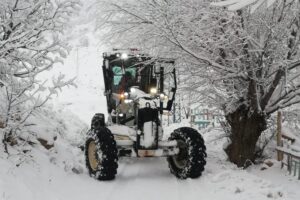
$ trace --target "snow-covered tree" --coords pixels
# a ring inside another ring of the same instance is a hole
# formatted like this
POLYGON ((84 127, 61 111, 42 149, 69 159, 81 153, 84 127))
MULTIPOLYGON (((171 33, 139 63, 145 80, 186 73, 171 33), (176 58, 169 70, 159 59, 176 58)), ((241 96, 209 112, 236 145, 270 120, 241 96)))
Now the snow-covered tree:
POLYGON ((4 139, 12 136, 14 130, 19 129, 34 112, 48 101, 52 95, 57 94, 58 90, 65 86, 74 85, 72 80, 64 81, 64 74, 57 77, 49 77, 49 80, 44 80, 38 77, 43 72, 52 68, 55 63, 62 62, 62 58, 66 56, 69 48, 64 39, 63 35, 71 16, 79 9, 79 0, 0 0, 0 122, 1 128, 6 128, 4 139))
POLYGON ((299 79, 300 55, 299 49, 300 33, 300 6, 298 1, 290 1, 276 2, 262 12, 251 14, 248 9, 231 12, 223 8, 212 6, 210 0, 144 0, 138 1, 133 0, 121 1, 112 0, 110 1, 100 1, 101 17, 99 23, 106 32, 106 40, 113 44, 134 45, 140 46, 155 55, 171 56, 177 59, 178 69, 185 82, 184 86, 187 91, 195 93, 197 99, 209 103, 213 103, 223 108, 231 131, 230 137, 231 141, 225 150, 230 160, 240 166, 245 166, 255 159, 255 150, 257 141, 261 134, 267 127, 267 118, 279 109, 285 108, 300 102, 300 83, 299 79))
MULTIPOLYGON (((252 12, 256 11, 259 7, 267 8, 274 4, 277 0, 223 0, 225 1, 213 2, 212 5, 219 6, 224 6, 228 7, 229 10, 234 11, 242 9, 246 7, 250 7, 251 11, 252 12)), ((285 2, 287 2, 286 0, 285 2)))

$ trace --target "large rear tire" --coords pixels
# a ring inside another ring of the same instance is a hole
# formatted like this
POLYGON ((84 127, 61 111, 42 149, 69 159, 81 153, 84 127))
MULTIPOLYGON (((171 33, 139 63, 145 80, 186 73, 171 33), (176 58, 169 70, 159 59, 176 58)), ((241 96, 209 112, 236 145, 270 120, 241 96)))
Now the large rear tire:
POLYGON ((90 175, 91 176, 99 180, 110 180, 114 179, 117 172, 118 163, 118 159, 117 152, 118 154, 116 143, 112 134, 108 128, 104 127, 98 127, 98 128, 90 130, 85 145, 85 153, 86 165, 90 175))
POLYGON ((179 150, 179 154, 173 156, 169 156, 167 159, 171 173, 175 175, 176 177, 181 179, 192 178, 196 178, 200 177, 203 171, 206 164, 206 158, 207 156, 206 151, 206 147, 203 139, 199 132, 194 129, 188 127, 184 127, 174 130, 169 139, 170 140, 176 140, 178 144, 179 150))

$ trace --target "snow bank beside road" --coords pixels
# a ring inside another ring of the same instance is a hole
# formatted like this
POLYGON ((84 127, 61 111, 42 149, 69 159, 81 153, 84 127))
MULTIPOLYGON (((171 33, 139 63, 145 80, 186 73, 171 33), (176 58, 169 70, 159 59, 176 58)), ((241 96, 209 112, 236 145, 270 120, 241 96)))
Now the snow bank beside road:
POLYGON ((44 108, 37 114, 31 116, 26 124, 31 124, 22 128, 22 138, 28 142, 18 140, 18 144, 8 148, 9 154, 3 153, 3 143, 0 144, 0 173, 0 200, 13 199, 19 200, 36 199, 38 200, 43 199, 49 200, 57 199, 57 194, 50 189, 53 183, 52 177, 60 178, 60 187, 69 187, 63 184, 65 179, 70 174, 74 176, 83 172, 85 168, 82 151, 79 147, 84 141, 87 125, 81 121, 69 111, 64 109, 53 110, 50 106, 44 108), (41 144, 43 139, 49 145, 49 149, 45 149, 45 144, 41 144))

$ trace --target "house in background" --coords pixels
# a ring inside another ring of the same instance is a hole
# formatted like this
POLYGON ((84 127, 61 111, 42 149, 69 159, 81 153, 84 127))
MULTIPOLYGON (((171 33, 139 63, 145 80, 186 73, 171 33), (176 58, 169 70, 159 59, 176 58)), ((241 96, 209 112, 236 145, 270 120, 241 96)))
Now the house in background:
POLYGON ((208 126, 217 127, 221 127, 221 122, 226 120, 222 111, 213 107, 210 107, 201 105, 197 104, 199 105, 195 105, 191 106, 191 123, 192 123, 197 126, 198 126, 198 129, 202 129, 208 127, 208 126))

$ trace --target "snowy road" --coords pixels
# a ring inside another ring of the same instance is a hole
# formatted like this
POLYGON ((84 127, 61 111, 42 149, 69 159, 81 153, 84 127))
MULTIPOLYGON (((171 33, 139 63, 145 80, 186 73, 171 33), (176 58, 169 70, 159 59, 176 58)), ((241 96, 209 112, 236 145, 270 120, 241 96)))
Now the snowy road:
POLYGON ((278 163, 274 166, 264 171, 260 171, 256 166, 246 171, 237 169, 236 167, 225 161, 224 153, 220 149, 220 145, 215 143, 208 143, 208 163, 205 171, 200 179, 177 180, 169 171, 165 159, 147 158, 149 159, 121 159, 119 163, 118 174, 115 180, 107 182, 100 182, 89 177, 85 168, 83 173, 78 175, 72 172, 66 163, 74 161, 71 157, 75 155, 82 162, 83 157, 81 152, 76 150, 71 151, 57 152, 57 160, 49 159, 50 156, 38 151, 34 152, 39 159, 37 163, 25 163, 19 167, 0 158, 0 165, 2 170, 0 172, 0 200, 38 200, 42 199, 47 200, 66 200, 70 199, 74 200, 91 199, 116 200, 124 199, 137 200, 158 200, 162 199, 183 200, 209 199, 216 200, 232 200, 237 199, 241 200, 266 199, 271 199, 298 200, 300 195, 299 187, 300 182, 291 176, 285 175, 285 171, 281 170, 278 163))

